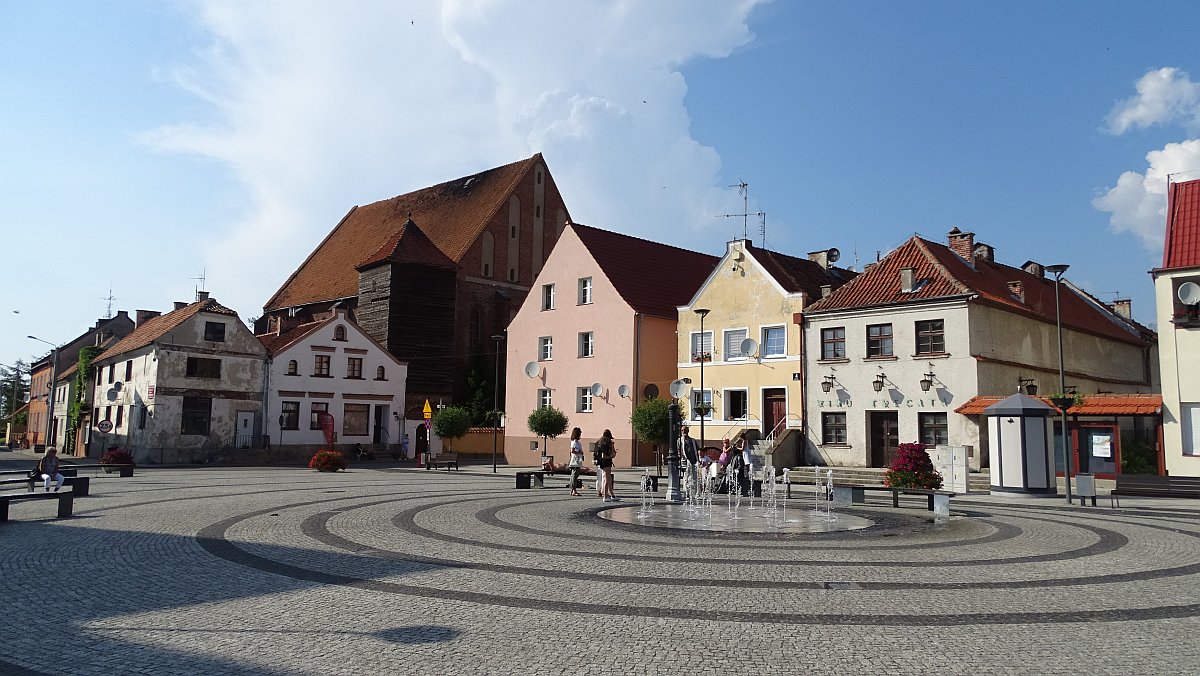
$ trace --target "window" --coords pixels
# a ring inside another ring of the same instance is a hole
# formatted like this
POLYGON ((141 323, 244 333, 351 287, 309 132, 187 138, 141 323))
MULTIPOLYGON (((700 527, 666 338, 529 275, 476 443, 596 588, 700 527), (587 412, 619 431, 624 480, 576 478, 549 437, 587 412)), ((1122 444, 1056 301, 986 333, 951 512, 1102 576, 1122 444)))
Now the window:
POLYGON ((221 361, 217 359, 193 357, 187 357, 186 377, 217 379, 221 378, 221 361))
POLYGON ((122 428, 124 421, 124 406, 116 406, 116 415, 115 428, 122 428))
POLYGON ((538 389, 537 394, 537 407, 540 408, 548 407, 552 405, 552 399, 551 390, 547 388, 538 389))
POLYGON ((211 412, 211 397, 190 397, 184 396, 182 404, 182 411, 181 434, 188 435, 208 435, 209 431, 211 412))
POLYGON ((867 357, 889 357, 893 355, 892 338, 892 324, 880 324, 878 325, 868 325, 867 330, 867 357))
POLYGON ((553 338, 548 336, 539 337, 539 361, 543 361, 552 360, 553 346, 553 338))
POLYGON ((378 381, 382 381, 386 380, 386 376, 385 367, 381 365, 377 367, 376 375, 375 379, 378 381))
POLYGON ((110 384, 114 382, 115 363, 108 366, 107 375, 107 383, 110 384))
POLYGON ((322 430, 320 422, 320 414, 328 412, 328 403, 324 402, 313 402, 311 405, 310 420, 310 430, 322 430))
POLYGON ((917 355, 945 353, 944 330, 944 320, 939 320, 920 321, 916 322, 916 351, 917 355))
POLYGON ((578 304, 583 305, 592 303, 592 277, 586 277, 578 279, 578 304))
POLYGON ((128 359, 125 364, 125 373, 124 380, 127 382, 132 379, 132 375, 133 361, 128 359))
POLYGON ((314 370, 313 375, 320 377, 330 377, 330 365, 331 359, 329 355, 314 355, 314 370))
POLYGON ((712 419, 712 412, 711 408, 712 398, 712 392, 708 390, 701 391, 697 390, 693 390, 692 395, 692 418, 696 419, 703 417, 707 420, 712 419))
POLYGON ((300 404, 296 401, 283 401, 281 404, 280 429, 285 430, 299 430, 299 410, 300 404))
POLYGON ((578 356, 582 358, 590 357, 594 356, 594 332, 582 332, 578 334, 579 342, 579 352, 578 356))
POLYGON ((592 412, 593 396, 589 387, 579 387, 577 390, 577 412, 592 412))
POLYGON ((295 360, 289 360, 287 367, 286 375, 298 375, 298 362, 295 360))
POLYGON ((347 360, 347 378, 352 379, 362 379, 363 359, 360 357, 349 357, 347 360))
POLYGON ((1182 454, 1188 456, 1200 456, 1200 404, 1189 402, 1180 402, 1180 414, 1182 438, 1181 437, 1182 454))
POLYGON ((542 286, 542 310, 551 310, 555 309, 555 284, 546 284, 542 286))
POLYGON ((702 334, 698 332, 691 333, 691 362, 712 361, 712 343, 713 337, 712 332, 707 331, 702 334))
POLYGON ((726 390, 724 394, 725 408, 725 419, 733 420, 746 419, 748 412, 748 392, 745 390, 726 390))
POLYGON ((105 406, 105 414, 104 419, 107 421, 111 421, 112 417, 112 406, 105 406))
POLYGON ((764 327, 762 330, 762 337, 760 349, 760 353, 764 358, 781 357, 786 356, 786 332, 784 327, 780 326, 773 327, 764 327))
POLYGON ((137 429, 141 430, 145 429, 148 416, 148 410, 147 406, 143 405, 138 408, 138 416, 137 429))
POLYGON ((204 337, 204 341, 221 342, 225 342, 226 325, 222 322, 205 322, 204 337))
POLYGON ((919 413, 918 418, 920 438, 922 443, 929 447, 948 444, 947 414, 938 412, 932 413, 919 413))
POLYGON ((845 327, 821 329, 822 343, 822 354, 821 359, 829 360, 846 358, 845 333, 845 327))
POLYGON ((747 357, 742 351, 741 344, 747 337, 748 333, 747 329, 725 330, 723 334, 724 348, 724 359, 729 360, 741 360, 747 357))
POLYGON ((101 386, 103 379, 103 368, 96 368, 96 373, 95 386, 101 386))
POLYGON ((847 430, 846 413, 842 412, 827 412, 822 414, 822 443, 829 444, 843 445, 847 444, 847 430))
POLYGON ((343 427, 342 432, 344 436, 365 436, 368 434, 369 422, 369 404, 352 404, 348 403, 344 404, 343 421, 343 427))

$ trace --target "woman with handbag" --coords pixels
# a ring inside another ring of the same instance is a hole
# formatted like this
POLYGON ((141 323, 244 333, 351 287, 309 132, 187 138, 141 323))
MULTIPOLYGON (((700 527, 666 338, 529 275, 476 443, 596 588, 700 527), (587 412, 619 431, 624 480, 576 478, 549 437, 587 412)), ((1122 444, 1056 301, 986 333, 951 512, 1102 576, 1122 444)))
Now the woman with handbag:
POLYGON ((614 441, 610 430, 605 429, 596 445, 599 468, 604 470, 602 498, 606 502, 616 502, 620 500, 613 495, 613 487, 614 479, 612 470, 613 462, 616 452, 614 441))
POLYGON ((570 440, 570 456, 568 467, 571 471, 570 488, 572 496, 582 496, 577 489, 582 485, 578 478, 583 468, 584 453, 581 441, 581 430, 578 426, 572 429, 570 440))

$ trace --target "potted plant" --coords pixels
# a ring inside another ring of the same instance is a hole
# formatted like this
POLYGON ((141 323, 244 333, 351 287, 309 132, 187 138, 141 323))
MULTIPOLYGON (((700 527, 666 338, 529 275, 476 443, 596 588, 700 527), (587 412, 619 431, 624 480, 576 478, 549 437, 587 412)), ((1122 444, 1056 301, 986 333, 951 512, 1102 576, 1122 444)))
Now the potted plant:
POLYGON ((99 464, 103 466, 106 473, 119 472, 121 477, 128 477, 133 475, 133 470, 135 465, 132 454, 128 450, 113 446, 107 449, 100 459, 99 464))
POLYGON ((890 487, 933 489, 941 489, 943 485, 943 476, 933 468, 933 464, 922 443, 905 443, 899 445, 897 456, 884 476, 884 485, 890 487))
POLYGON ((705 418, 709 416, 712 412, 713 408, 710 404, 700 404, 695 406, 693 410, 697 418, 701 418, 701 417, 705 418))
POLYGON ((322 449, 316 452, 309 461, 308 468, 323 472, 335 472, 339 470, 345 470, 347 466, 346 462, 342 453, 338 451, 322 449))

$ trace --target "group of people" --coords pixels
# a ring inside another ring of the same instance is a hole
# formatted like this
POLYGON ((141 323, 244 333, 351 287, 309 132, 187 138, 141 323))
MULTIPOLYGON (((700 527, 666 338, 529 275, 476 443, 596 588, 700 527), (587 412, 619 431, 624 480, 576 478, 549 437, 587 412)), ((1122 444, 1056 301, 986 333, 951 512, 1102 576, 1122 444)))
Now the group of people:
MULTIPOLYGON (((606 502, 621 501, 613 494, 613 478, 612 467, 617 451, 611 431, 606 428, 595 444, 593 455, 595 467, 597 496, 606 502)), ((557 465, 549 458, 545 459, 542 466, 544 470, 552 472, 569 471, 571 476, 569 485, 572 496, 583 496, 579 491, 582 486, 581 475, 589 475, 593 472, 585 465, 585 455, 582 442, 582 431, 578 426, 571 430, 570 441, 570 457, 566 465, 557 465)))
POLYGON ((739 438, 736 443, 727 438, 723 439, 721 451, 715 459, 701 450, 696 440, 690 437, 689 427, 685 425, 681 427, 680 450, 685 459, 684 480, 691 486, 696 486, 702 475, 712 479, 717 479, 731 471, 736 472, 739 487, 744 486, 748 480, 748 470, 751 465, 750 453, 746 447, 744 438, 739 438))

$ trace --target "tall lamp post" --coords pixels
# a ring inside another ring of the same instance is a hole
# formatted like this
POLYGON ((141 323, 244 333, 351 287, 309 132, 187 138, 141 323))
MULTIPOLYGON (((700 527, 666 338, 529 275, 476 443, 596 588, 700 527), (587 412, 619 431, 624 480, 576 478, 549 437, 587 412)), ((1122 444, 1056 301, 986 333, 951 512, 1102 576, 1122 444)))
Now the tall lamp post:
POLYGON ((1068 504, 1072 503, 1072 455, 1070 437, 1068 430, 1067 410, 1073 402, 1073 397, 1069 397, 1066 392, 1060 295, 1060 289, 1061 277, 1070 266, 1063 264, 1045 266, 1045 270, 1055 275, 1055 292, 1059 371, 1059 396, 1051 399, 1061 412, 1062 444, 1064 455, 1064 469, 1066 489, 1066 496, 1068 504))
POLYGON ((491 337, 495 342, 495 374, 493 400, 493 408, 492 412, 493 418, 493 473, 497 473, 497 439, 499 418, 498 413, 499 358, 499 352, 500 344, 505 338, 504 334, 491 335, 491 337))
MULTIPOLYGON (((706 355, 702 352, 700 355, 700 403, 698 412, 700 416, 700 452, 703 453, 705 445, 705 418, 708 411, 708 404, 705 399, 704 374, 704 366, 706 359, 706 355)), ((704 331, 704 320, 710 310, 706 308, 698 308, 693 310, 700 317, 700 347, 703 348, 705 332, 704 331)), ((710 349, 707 355, 711 357, 712 347, 710 344, 710 349)))
POLYGON ((50 437, 54 418, 54 413, 57 373, 57 355, 60 346, 45 340, 29 335, 27 338, 50 345, 53 348, 51 354, 52 367, 49 386, 48 407, 45 440, 48 447, 51 441, 50 437))

